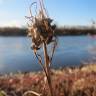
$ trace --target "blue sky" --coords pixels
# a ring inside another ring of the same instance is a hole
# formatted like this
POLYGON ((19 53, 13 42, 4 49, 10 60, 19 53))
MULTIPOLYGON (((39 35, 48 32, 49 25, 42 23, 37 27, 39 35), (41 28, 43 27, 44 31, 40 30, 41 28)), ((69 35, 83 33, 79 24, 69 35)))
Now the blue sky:
MULTIPOLYGON (((92 18, 95 22, 96 20, 96 0, 43 0, 45 1, 45 5, 48 11, 50 17, 52 17, 58 25, 63 25, 61 26, 66 25, 90 25, 91 23, 92 18)), ((0 0, 0 26, 25 26, 27 22, 27 19, 26 21, 25 16, 28 16, 29 14, 28 10, 29 6, 31 3, 32 2, 37 0, 0 0)))

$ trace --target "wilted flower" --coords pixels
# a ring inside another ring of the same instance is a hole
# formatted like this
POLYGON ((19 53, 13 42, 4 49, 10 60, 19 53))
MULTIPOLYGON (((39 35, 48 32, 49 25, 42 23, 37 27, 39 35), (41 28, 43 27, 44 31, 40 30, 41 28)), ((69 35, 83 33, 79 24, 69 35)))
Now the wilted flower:
MULTIPOLYGON (((40 6, 40 9, 38 13, 39 14, 37 14, 34 16, 33 17, 31 12, 31 17, 29 18, 32 18, 31 23, 31 25, 29 25, 29 29, 28 32, 32 38, 32 47, 31 47, 34 51, 36 49, 37 50, 41 48, 43 42, 45 42, 47 44, 51 43, 53 40, 54 35, 54 31, 56 26, 55 23, 53 26, 52 23, 53 20, 47 16, 44 12, 45 12, 45 9, 42 9, 40 6)), ((34 4, 36 3, 32 3, 31 6, 34 4)))

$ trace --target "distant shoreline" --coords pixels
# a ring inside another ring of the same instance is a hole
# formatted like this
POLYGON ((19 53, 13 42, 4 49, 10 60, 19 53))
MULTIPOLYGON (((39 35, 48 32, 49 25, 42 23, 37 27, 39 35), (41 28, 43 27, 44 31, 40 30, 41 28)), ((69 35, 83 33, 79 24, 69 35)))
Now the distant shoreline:
POLYGON ((25 28, 12 27, 3 27, 5 28, 0 28, 0 36, 27 36, 27 29, 25 28))
MULTIPOLYGON (((56 28, 55 33, 56 36, 72 36, 76 35, 74 36, 83 35, 96 35, 96 28, 82 28, 84 29, 80 28, 56 28)), ((27 36, 27 28, 23 28, 13 27, 3 27, 5 28, 0 28, 0 36, 27 36)))

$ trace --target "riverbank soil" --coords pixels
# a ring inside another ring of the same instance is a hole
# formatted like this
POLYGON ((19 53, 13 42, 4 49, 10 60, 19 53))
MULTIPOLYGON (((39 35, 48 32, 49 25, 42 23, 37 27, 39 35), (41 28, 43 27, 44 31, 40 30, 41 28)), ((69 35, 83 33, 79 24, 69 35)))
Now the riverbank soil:
MULTIPOLYGON (((90 64, 88 65, 84 65, 77 68, 78 67, 70 68, 64 68, 56 70, 52 69, 51 72, 52 83, 54 94, 54 96, 96 96, 96 64, 90 64)), ((50 96, 49 94, 48 87, 47 83, 46 78, 43 72, 31 72, 29 73, 20 73, 14 74, 10 73, 10 75, 1 75, 0 78, 0 96, 23 96, 24 93, 30 91, 26 96, 38 96, 36 95, 31 95, 36 92, 37 93, 42 95, 40 96, 50 96)))

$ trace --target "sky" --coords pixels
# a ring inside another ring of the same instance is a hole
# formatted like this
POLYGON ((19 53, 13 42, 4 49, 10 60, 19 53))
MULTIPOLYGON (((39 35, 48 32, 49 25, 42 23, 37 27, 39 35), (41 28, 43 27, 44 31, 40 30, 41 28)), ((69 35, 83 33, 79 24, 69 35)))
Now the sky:
MULTIPOLYGON (((55 23, 60 26, 69 25, 73 26, 74 25, 90 25, 92 22, 92 20, 96 21, 96 0, 44 0, 44 3, 47 9, 49 15, 53 20, 54 18, 54 23, 55 23)), ((0 0, 0 25, 1 27, 8 26, 18 27, 22 27, 26 26, 28 21, 25 17, 25 16, 29 16, 29 7, 32 2, 37 1, 39 0, 0 0)))

